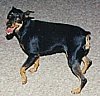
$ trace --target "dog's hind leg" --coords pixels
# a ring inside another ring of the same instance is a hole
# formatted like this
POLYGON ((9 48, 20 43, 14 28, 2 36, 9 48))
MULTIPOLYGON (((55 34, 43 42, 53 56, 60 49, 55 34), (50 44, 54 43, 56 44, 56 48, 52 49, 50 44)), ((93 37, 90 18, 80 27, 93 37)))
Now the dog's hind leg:
POLYGON ((84 76, 82 72, 80 67, 82 59, 84 55, 82 51, 83 51, 82 48, 79 47, 78 49, 78 46, 74 52, 70 50, 68 53, 68 64, 73 74, 79 79, 81 83, 79 87, 72 90, 71 92, 74 94, 79 94, 84 87, 87 82, 87 80, 84 76))
POLYGON ((79 94, 87 82, 87 80, 84 76, 81 71, 80 64, 81 63, 77 60, 72 61, 74 60, 67 60, 69 61, 69 65, 73 74, 79 79, 81 83, 79 87, 72 90, 71 92, 74 94, 79 94))
POLYGON ((86 40, 85 44, 86 43, 84 47, 84 49, 86 52, 85 51, 86 54, 82 59, 84 65, 82 69, 82 73, 85 74, 86 72, 92 64, 92 61, 86 56, 88 53, 90 49, 90 35, 87 35, 85 39, 86 39, 85 42, 86 40))
POLYGON ((82 73, 85 74, 86 72, 92 64, 92 61, 86 56, 85 55, 82 59, 84 65, 82 69, 82 73))
POLYGON ((22 80, 22 84, 26 84, 27 82, 26 70, 33 65, 36 60, 37 60, 38 56, 33 54, 29 55, 29 56, 26 61, 21 68, 20 71, 21 76, 22 80))

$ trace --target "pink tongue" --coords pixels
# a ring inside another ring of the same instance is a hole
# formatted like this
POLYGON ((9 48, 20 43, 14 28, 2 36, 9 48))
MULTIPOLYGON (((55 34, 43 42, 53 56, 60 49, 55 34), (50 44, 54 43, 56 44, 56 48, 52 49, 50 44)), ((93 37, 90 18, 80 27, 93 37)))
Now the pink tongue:
POLYGON ((8 33, 13 33, 14 28, 7 28, 6 31, 8 33))

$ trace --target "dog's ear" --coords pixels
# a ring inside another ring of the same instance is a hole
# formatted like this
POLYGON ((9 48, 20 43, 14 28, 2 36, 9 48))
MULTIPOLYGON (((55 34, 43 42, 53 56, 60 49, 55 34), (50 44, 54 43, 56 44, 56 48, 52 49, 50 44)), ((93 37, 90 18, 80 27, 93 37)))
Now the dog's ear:
POLYGON ((23 13, 26 15, 30 15, 30 13, 34 13, 34 11, 31 11, 27 10, 27 11, 23 13))
POLYGON ((12 9, 16 9, 13 5, 12 8, 12 9))
POLYGON ((30 14, 30 13, 34 13, 34 11, 30 11, 28 10, 25 12, 24 13, 25 18, 28 18, 30 14))

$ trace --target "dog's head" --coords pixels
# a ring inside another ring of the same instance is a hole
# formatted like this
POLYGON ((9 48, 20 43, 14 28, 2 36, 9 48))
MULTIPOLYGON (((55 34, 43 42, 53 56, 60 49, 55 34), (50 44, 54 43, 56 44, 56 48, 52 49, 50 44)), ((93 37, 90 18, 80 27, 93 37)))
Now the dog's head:
POLYGON ((7 17, 6 30, 6 37, 8 40, 12 39, 16 32, 19 32, 21 28, 22 27, 24 22, 26 19, 30 19, 29 15, 31 14, 29 13, 35 13, 33 11, 29 11, 29 10, 25 12, 24 12, 21 10, 14 7, 12 7, 12 8, 8 14, 7 17))

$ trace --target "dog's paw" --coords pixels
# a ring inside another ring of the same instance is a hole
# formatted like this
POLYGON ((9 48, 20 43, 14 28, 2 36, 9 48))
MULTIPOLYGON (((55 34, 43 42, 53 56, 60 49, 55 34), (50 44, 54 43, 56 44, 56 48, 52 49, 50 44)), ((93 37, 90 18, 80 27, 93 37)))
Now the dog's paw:
POLYGON ((28 71, 32 74, 38 70, 36 68, 32 68, 28 71))
POLYGON ((27 82, 27 77, 23 79, 22 80, 22 85, 25 85, 27 82))
POLYGON ((74 88, 76 89, 72 89, 71 93, 75 94, 79 94, 81 91, 81 89, 79 88, 74 88))

